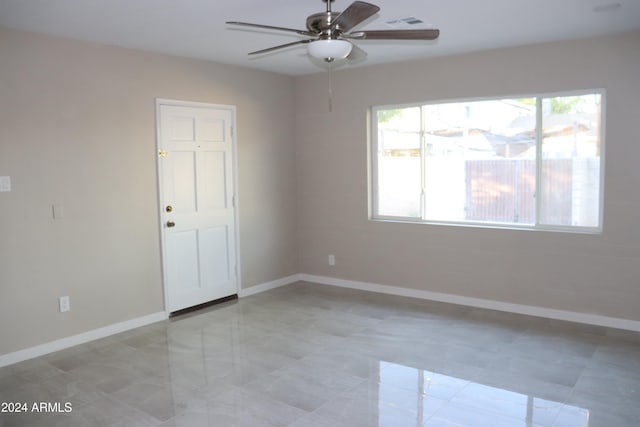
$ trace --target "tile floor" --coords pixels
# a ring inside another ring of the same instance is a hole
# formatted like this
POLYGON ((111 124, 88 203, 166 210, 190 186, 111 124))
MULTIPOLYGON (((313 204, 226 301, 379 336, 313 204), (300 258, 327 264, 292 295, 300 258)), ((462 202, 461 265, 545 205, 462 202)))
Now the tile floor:
POLYGON ((0 413, 0 426, 36 427, 148 426, 152 427, 249 426, 333 427, 404 426, 482 426, 625 427, 640 426, 640 334, 524 316, 305 283, 295 284, 131 331, 0 369, 0 402, 17 402, 50 404, 49 411, 16 414, 0 413))

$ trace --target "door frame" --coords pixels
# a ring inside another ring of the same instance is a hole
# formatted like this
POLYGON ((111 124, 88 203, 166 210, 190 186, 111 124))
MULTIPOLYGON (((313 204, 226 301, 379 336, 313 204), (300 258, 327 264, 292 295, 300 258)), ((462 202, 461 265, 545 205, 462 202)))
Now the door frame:
POLYGON ((163 177, 160 150, 161 135, 160 116, 161 106, 171 106, 197 108, 209 108, 227 110, 231 111, 232 164, 233 170, 232 176, 233 194, 232 198, 233 202, 234 228, 233 232, 235 240, 235 261, 236 293, 239 297, 241 288, 240 232, 239 217, 237 151, 236 105, 218 104, 160 98, 156 98, 155 102, 156 130, 156 142, 155 147, 157 182, 157 213, 160 243, 161 259, 161 269, 164 309, 167 315, 170 314, 168 300, 169 293, 167 279, 167 266, 165 240, 165 227, 163 227, 163 210, 164 206, 163 177))

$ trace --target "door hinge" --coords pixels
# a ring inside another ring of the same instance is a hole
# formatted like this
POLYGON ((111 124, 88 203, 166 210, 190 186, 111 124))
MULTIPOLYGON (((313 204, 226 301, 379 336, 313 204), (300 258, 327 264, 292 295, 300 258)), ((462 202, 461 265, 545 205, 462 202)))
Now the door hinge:
POLYGON ((230 127, 231 137, 233 138, 235 137, 234 132, 234 127, 232 126, 230 127))

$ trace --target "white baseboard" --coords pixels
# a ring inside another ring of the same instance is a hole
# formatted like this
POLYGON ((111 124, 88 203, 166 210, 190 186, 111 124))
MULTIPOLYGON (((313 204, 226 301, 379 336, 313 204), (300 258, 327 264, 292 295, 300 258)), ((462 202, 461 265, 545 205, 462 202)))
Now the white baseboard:
MULTIPOLYGON (((132 329, 167 319, 169 314, 166 312, 160 312, 154 314, 111 325, 76 335, 67 337, 7 354, 0 355, 0 367, 6 366, 54 352, 132 329)), ((299 274, 293 275, 240 290, 239 297, 245 297, 270 290, 296 282, 300 280, 299 274)))
POLYGON ((294 283, 301 280, 299 274, 295 274, 283 278, 272 281, 249 287, 245 289, 241 289, 238 296, 241 297, 245 297, 263 292, 283 286, 294 283))
MULTIPOLYGON (((356 281, 306 274, 295 274, 293 275, 240 290, 239 297, 246 297, 297 282, 301 281, 400 296, 416 298, 507 312, 614 328, 640 332, 640 321, 612 317, 503 302, 463 296, 356 281)), ((122 322, 43 344, 6 354, 0 356, 0 367, 6 366, 105 337, 167 319, 169 313, 159 312, 153 314, 122 322)))
POLYGON ((612 317, 532 306, 489 300, 428 291, 411 289, 350 280, 304 274, 299 274, 299 280, 315 283, 340 287, 356 289, 374 292, 429 300, 500 311, 534 316, 614 328, 640 332, 640 321, 612 317))
POLYGON ((95 340, 167 319, 169 315, 165 312, 159 312, 153 314, 110 325, 82 333, 21 350, 3 355, 0 355, 0 367, 6 366, 26 360, 95 340))

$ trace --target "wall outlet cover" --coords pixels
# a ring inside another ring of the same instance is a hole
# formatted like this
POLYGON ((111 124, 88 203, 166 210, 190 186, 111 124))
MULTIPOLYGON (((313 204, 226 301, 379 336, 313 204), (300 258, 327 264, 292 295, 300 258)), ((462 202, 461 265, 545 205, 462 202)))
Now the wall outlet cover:
POLYGON ((59 298, 59 310, 61 313, 70 311, 70 300, 69 296, 64 296, 59 298))

